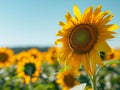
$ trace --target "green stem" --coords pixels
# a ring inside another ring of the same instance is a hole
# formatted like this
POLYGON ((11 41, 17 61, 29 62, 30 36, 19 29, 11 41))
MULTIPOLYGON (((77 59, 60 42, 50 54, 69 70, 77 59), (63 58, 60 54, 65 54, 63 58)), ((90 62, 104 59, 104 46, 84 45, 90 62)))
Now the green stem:
MULTIPOLYGON (((96 83, 96 77, 99 71, 102 67, 98 67, 93 76, 89 75, 90 81, 91 79, 92 88, 93 90, 97 90, 96 83)), ((116 64, 120 63, 120 60, 111 60, 107 61, 104 61, 104 65, 116 64)))
POLYGON ((32 90, 32 76, 30 76, 30 80, 29 87, 28 85, 29 90, 32 90))
POLYGON ((99 71, 102 67, 98 67, 93 76, 91 80, 92 82, 92 86, 93 90, 97 90, 96 82, 96 78, 99 71))
POLYGON ((92 84, 93 90, 97 90, 96 83, 96 73, 93 77, 92 84))
POLYGON ((88 75, 90 79, 92 87, 93 90, 97 90, 96 83, 96 75, 95 73, 92 77, 92 75, 88 75))
POLYGON ((92 88, 93 90, 97 90, 96 82, 96 78, 97 74, 100 69, 100 67, 98 67, 93 76, 91 75, 89 75, 90 80, 91 82, 92 88))

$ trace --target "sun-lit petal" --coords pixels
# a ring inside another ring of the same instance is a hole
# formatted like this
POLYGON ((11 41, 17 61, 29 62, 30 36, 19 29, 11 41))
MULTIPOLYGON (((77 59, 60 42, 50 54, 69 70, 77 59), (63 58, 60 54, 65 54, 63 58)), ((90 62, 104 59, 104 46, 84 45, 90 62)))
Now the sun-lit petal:
POLYGON ((112 24, 108 29, 110 31, 115 30, 119 28, 119 26, 117 25, 112 24))
POLYGON ((73 10, 73 12, 76 17, 76 18, 80 20, 81 16, 81 13, 78 7, 76 6, 78 5, 74 5, 73 10))
POLYGON ((92 73, 94 73, 96 69, 96 64, 97 64, 94 51, 93 49, 90 53, 90 56, 91 68, 92 73))
POLYGON ((95 49, 99 51, 108 52, 112 51, 111 50, 110 46, 104 41, 100 41, 95 45, 95 49))
POLYGON ((92 13, 95 15, 99 14, 101 11, 102 5, 98 5, 94 12, 92 13))
POLYGON ((81 57, 83 65, 86 71, 90 74, 92 74, 90 63, 90 61, 88 55, 86 54, 87 55, 82 55, 82 59, 81 57))

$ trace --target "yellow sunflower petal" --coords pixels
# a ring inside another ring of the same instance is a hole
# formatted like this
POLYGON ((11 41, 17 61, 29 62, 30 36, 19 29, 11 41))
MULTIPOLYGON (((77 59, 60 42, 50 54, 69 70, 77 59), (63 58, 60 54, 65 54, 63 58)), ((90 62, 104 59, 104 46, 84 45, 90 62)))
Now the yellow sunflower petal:
POLYGON ((70 22, 72 17, 71 17, 70 13, 67 12, 65 16, 67 22, 70 22))
POLYGON ((81 16, 81 13, 78 7, 76 6, 78 5, 74 5, 73 10, 73 12, 76 17, 76 18, 80 20, 81 16))
MULTIPOLYGON (((108 24, 106 25, 105 25, 101 27, 99 27, 99 30, 103 32, 116 30, 117 28, 118 30, 119 26, 114 24, 108 24)), ((114 33, 115 35, 115 32, 114 33)))
POLYGON ((67 58, 65 62, 65 64, 70 65, 68 66, 73 67, 75 66, 72 66, 76 64, 72 64, 73 60, 74 53, 73 55, 72 51, 71 53, 69 53, 67 58))
POLYGON ((100 5, 99 4, 93 13, 94 15, 98 15, 96 14, 100 13, 102 6, 100 5))
POLYGON ((64 32, 60 31, 58 32, 57 32, 56 36, 63 36, 64 34, 64 32))
POLYGON ((90 56, 91 68, 92 73, 94 73, 96 69, 96 59, 95 54, 93 49, 89 54, 90 54, 90 56))
POLYGON ((88 8, 87 8, 84 13, 83 16, 83 21, 86 23, 88 23, 92 21, 92 16, 93 6, 92 6, 88 8))
POLYGON ((115 15, 111 14, 109 15, 102 20, 101 21, 102 25, 104 25, 108 23, 113 17, 115 15))
POLYGON ((104 11, 106 12, 102 12, 98 14, 95 16, 94 17, 95 24, 96 23, 100 24, 100 21, 107 15, 111 13, 108 11, 104 11))
POLYGON ((101 58, 99 53, 97 52, 99 51, 94 50, 94 52, 97 64, 101 66, 103 66, 104 65, 101 58))
POLYGON ((106 52, 110 52, 111 50, 110 46, 105 42, 107 41, 98 41, 100 42, 96 43, 95 48, 96 50, 106 52))
POLYGON ((81 58, 82 60, 83 65, 85 69, 88 73, 93 75, 93 73, 91 71, 90 62, 87 54, 85 55, 80 56, 83 58, 81 58))
POLYGON ((92 14, 93 6, 91 6, 84 11, 84 15, 88 15, 92 14))
POLYGON ((117 25, 113 25, 115 24, 111 25, 112 26, 107 29, 110 31, 112 31, 118 29, 120 27, 117 25))
POLYGON ((105 40, 110 39, 116 37, 112 35, 106 33, 106 34, 99 35, 98 38, 101 40, 105 40))
POLYGON ((55 41, 55 45, 56 45, 60 43, 61 43, 62 39, 58 39, 55 41))
POLYGON ((74 60, 76 60, 76 63, 79 65, 76 65, 76 68, 79 69, 82 63, 81 56, 82 55, 77 55, 77 53, 74 60))
POLYGON ((60 63, 64 64, 66 59, 66 56, 70 56, 71 55, 70 52, 66 52, 68 53, 64 53, 60 54, 60 61, 59 59, 60 63))
POLYGON ((71 62, 68 62, 71 64, 69 65, 78 70, 79 70, 81 63, 82 65, 81 59, 81 55, 78 55, 74 54, 71 58, 71 62), (76 62, 75 63, 75 61, 76 61, 76 62), (76 65, 76 63, 77 63, 77 64, 76 65))
POLYGON ((64 26, 65 24, 65 22, 64 24, 61 20, 59 23, 60 26, 64 26))
POLYGON ((70 14, 71 13, 66 13, 65 17, 67 21, 68 24, 69 22, 70 26, 72 26, 76 25, 77 22, 76 21, 70 14))

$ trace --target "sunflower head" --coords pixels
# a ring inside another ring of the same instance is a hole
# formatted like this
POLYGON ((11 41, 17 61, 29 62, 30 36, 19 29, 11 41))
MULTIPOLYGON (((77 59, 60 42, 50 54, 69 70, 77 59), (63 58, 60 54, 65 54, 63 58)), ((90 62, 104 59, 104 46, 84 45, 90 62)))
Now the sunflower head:
POLYGON ((13 50, 12 50, 8 48, 0 48, 0 68, 3 67, 7 67, 13 64, 14 62, 14 54, 13 50))
POLYGON ((31 56, 34 56, 32 57, 39 59, 40 61, 42 56, 41 53, 37 48, 32 48, 27 51, 29 52, 31 56))
POLYGON ((6 62, 4 61, 8 60, 8 55, 5 53, 0 53, 0 61, 2 62, 6 62))
POLYGON ((100 57, 100 52, 110 52, 111 50, 111 49, 107 43, 106 40, 113 38, 115 37, 112 35, 116 33, 112 31, 118 28, 118 26, 114 24, 109 24, 108 22, 113 18, 113 14, 109 11, 101 11, 102 6, 100 5, 99 4, 95 10, 93 10, 93 6, 91 6, 85 10, 83 14, 80 12, 79 8, 75 5, 74 4, 73 11, 73 12, 75 16, 71 16, 68 12, 65 16, 66 20, 66 22, 61 22, 59 23, 62 28, 59 32, 58 30, 57 36, 61 36, 62 37, 55 42, 56 44, 61 43, 62 45, 59 55, 61 64, 62 63, 67 64, 72 67, 77 69, 81 66, 79 65, 83 65, 85 69, 88 73, 93 75, 97 64, 101 66, 103 65, 103 63, 100 57))
POLYGON ((56 82, 62 86, 62 90, 68 90, 74 86, 80 83, 76 81, 76 78, 79 74, 80 76, 80 73, 71 69, 72 70, 67 70, 63 72, 58 73, 57 77, 56 75, 57 81, 56 82))
POLYGON ((119 60, 119 54, 118 50, 117 50, 113 48, 112 47, 112 51, 107 53, 106 52, 105 59, 108 60, 119 60))
POLYGON ((43 52, 41 52, 37 49, 35 48, 31 48, 33 49, 29 49, 28 51, 23 51, 15 55, 17 56, 15 56, 16 58, 15 57, 16 63, 17 63, 25 58, 26 59, 30 58, 31 57, 35 58, 34 59, 39 61, 42 62, 42 57, 43 59, 42 53, 43 52))
POLYGON ((46 59, 49 64, 56 64, 57 60, 58 52, 58 48, 54 47, 50 47, 47 52, 46 55, 46 59))
POLYGON ((63 82, 67 85, 65 86, 72 87, 74 86, 74 76, 73 78, 72 74, 67 74, 69 75, 64 76, 63 82))
POLYGON ((29 56, 29 54, 25 51, 23 51, 15 55, 15 63, 21 62, 25 57, 27 59, 29 56))
POLYGON ((23 78, 23 80, 21 81, 24 81, 27 85, 28 83, 29 85, 30 81, 34 82, 38 80, 39 78, 40 73, 41 73, 40 67, 40 63, 37 59, 36 61, 35 58, 31 57, 27 58, 22 58, 24 59, 20 62, 18 62, 17 67, 17 73, 19 77, 23 78))

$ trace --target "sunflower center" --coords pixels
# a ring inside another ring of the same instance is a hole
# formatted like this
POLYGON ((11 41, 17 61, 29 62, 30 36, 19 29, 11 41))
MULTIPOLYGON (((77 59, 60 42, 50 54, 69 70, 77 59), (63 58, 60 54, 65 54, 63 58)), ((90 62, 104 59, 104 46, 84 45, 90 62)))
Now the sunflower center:
POLYGON ((33 75, 36 69, 34 63, 27 63, 26 65, 25 63, 24 70, 25 74, 31 76, 32 76, 32 73, 33 75))
POLYGON ((55 60, 55 57, 53 56, 51 56, 51 60, 55 60))
POLYGON ((68 75, 66 75, 63 80, 66 86, 71 87, 75 86, 74 85, 74 77, 70 74, 68 75))
POLYGON ((110 53, 110 59, 114 59, 115 56, 113 52, 111 55, 110 53))
POLYGON ((93 47, 97 40, 97 37, 98 33, 95 27, 91 25, 87 24, 81 24, 77 26, 78 27, 73 28, 71 32, 69 34, 69 45, 72 50, 76 53, 81 54, 88 53, 93 47))
POLYGON ((8 55, 5 53, 0 53, 0 62, 4 62, 8 60, 8 55))
POLYGON ((32 54, 33 57, 36 58, 37 58, 37 55, 36 54, 32 54))

